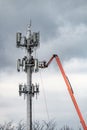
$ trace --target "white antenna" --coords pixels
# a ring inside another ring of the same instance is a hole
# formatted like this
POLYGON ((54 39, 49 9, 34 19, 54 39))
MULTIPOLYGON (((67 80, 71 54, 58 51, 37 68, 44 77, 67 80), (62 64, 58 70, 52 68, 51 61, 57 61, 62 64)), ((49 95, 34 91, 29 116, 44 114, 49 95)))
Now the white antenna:
POLYGON ((32 24, 30 19, 30 22, 27 26, 27 34, 26 35, 27 39, 30 37, 31 33, 31 28, 32 24))

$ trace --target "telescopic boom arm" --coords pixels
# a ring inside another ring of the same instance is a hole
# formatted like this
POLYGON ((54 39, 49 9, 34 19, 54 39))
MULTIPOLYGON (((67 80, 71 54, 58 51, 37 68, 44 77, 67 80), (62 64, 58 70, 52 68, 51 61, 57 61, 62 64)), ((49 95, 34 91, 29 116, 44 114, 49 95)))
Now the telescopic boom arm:
POLYGON ((54 54, 50 60, 49 59, 48 63, 45 63, 44 66, 39 66, 40 68, 44 68, 48 67, 54 58, 56 59, 57 65, 58 65, 62 75, 67 87, 69 93, 75 108, 78 115, 81 123, 84 130, 87 130, 87 128, 86 124, 84 120, 81 112, 78 105, 74 95, 72 87, 67 76, 66 75, 61 63, 61 62, 58 56, 54 54))

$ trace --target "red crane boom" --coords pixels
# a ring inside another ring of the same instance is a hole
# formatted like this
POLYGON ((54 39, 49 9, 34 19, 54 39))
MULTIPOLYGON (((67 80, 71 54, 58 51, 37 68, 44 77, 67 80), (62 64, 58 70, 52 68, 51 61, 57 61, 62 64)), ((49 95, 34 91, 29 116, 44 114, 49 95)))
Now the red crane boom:
POLYGON ((57 65, 58 65, 60 70, 65 82, 69 93, 75 108, 78 115, 81 123, 84 130, 87 130, 87 127, 81 112, 76 100, 74 95, 73 90, 69 81, 68 77, 67 77, 63 68, 60 60, 58 56, 54 54, 48 62, 49 63, 44 62, 44 65, 39 67, 44 68, 48 67, 54 58, 56 59, 57 65))

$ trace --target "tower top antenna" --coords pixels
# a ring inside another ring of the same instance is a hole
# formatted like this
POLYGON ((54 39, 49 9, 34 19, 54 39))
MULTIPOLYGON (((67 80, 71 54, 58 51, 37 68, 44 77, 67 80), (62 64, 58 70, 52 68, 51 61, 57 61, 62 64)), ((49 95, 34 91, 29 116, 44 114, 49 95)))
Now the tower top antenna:
POLYGON ((29 31, 30 30, 32 25, 32 21, 30 19, 30 22, 27 26, 27 30, 29 31))
POLYGON ((30 19, 30 22, 27 26, 27 37, 28 39, 31 35, 31 31, 32 21, 30 19))

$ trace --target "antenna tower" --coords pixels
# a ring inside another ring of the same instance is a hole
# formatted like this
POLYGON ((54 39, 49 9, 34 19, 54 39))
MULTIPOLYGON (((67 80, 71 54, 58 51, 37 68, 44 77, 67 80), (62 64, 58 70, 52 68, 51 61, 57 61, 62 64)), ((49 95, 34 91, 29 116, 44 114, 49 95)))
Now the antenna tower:
POLYGON ((33 97, 39 93, 39 85, 37 84, 34 85, 32 82, 32 73, 34 72, 38 72, 39 70, 39 64, 38 59, 37 59, 32 56, 32 54, 37 47, 38 49, 39 43, 40 45, 39 38, 40 40, 40 36, 39 32, 33 32, 32 34, 31 29, 31 20, 29 26, 28 24, 27 32, 26 36, 22 36, 22 33, 18 32, 17 34, 16 32, 16 44, 17 48, 20 48, 21 47, 26 49, 27 51, 26 57, 25 55, 24 58, 20 59, 18 59, 17 64, 17 69, 19 73, 21 68, 22 68, 22 69, 27 75, 27 83, 23 85, 24 84, 19 84, 19 96, 24 95, 24 98, 26 95, 27 105, 27 130, 32 130, 32 97, 33 97))

